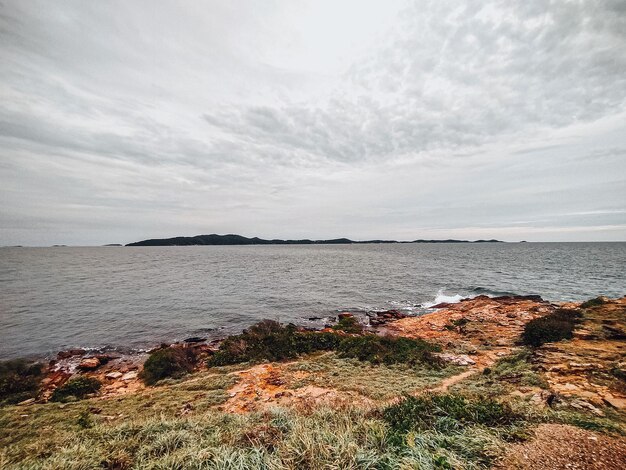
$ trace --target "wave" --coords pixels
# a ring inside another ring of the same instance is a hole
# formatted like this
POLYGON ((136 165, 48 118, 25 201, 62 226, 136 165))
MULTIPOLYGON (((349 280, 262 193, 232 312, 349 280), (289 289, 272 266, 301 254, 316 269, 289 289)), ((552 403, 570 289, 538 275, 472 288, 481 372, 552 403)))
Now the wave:
POLYGON ((471 296, 466 296, 459 294, 450 295, 446 295, 443 288, 438 290, 438 291, 433 301, 431 302, 426 302, 421 304, 421 307, 426 308, 431 308, 435 305, 442 303, 459 303, 462 299, 470 297, 474 297, 478 295, 471 296))
POLYGON ((513 292, 507 291, 500 291, 486 288, 482 287, 475 287, 471 288, 471 293, 475 293, 478 295, 486 295, 490 297, 510 296, 514 296, 519 294, 513 292))
POLYGON ((431 308, 435 305, 442 303, 457 303, 464 299, 471 299, 483 295, 490 297, 512 296, 519 295, 515 293, 507 291, 501 291, 480 287, 471 287, 466 295, 458 294, 446 295, 443 288, 439 289, 433 301, 431 302, 426 302, 421 304, 421 308, 431 308))

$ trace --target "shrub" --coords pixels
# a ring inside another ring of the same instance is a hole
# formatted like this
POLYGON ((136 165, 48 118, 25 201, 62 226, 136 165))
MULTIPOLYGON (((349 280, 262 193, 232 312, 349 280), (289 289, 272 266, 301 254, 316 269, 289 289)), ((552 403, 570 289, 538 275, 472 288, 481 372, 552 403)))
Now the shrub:
POLYGON ((95 378, 83 376, 79 376, 71 379, 63 385, 55 389, 51 397, 51 401, 65 401, 70 397, 74 397, 80 399, 85 397, 86 395, 97 392, 101 387, 101 382, 95 378))
POLYGON ((523 344, 529 345, 537 347, 547 342, 559 341, 563 339, 571 339, 573 336, 573 332, 575 325, 579 320, 581 316, 580 312, 577 310, 558 309, 550 314, 530 321, 526 325, 522 335, 522 340, 523 344))
POLYGON ((161 380, 169 377, 178 378, 184 375, 192 370, 194 359, 191 351, 181 348, 168 347, 152 352, 144 364, 139 377, 148 385, 152 385, 161 380))
POLYGON ((337 324, 332 328, 335 330, 339 330, 351 334, 361 334, 363 330, 363 326, 361 324, 358 319, 353 316, 343 316, 339 318, 339 319, 337 324))
POLYGON ((490 399, 469 399, 461 395, 451 394, 429 395, 418 397, 408 396, 400 402, 389 406, 383 410, 383 418, 390 426, 394 432, 404 434, 413 431, 421 431, 433 428, 441 432, 448 432, 452 430, 458 430, 470 425, 482 425, 490 427, 510 425, 522 419, 522 416, 513 411, 509 405, 490 399))
POLYGON ((421 340, 405 338, 381 337, 370 334, 362 336, 346 337, 330 332, 320 332, 300 331, 293 325, 282 326, 279 322, 264 320, 238 335, 229 337, 220 345, 220 350, 207 361, 208 366, 220 366, 252 361, 277 361, 294 358, 302 354, 318 351, 338 350, 341 357, 365 360, 375 363, 391 364, 400 362, 414 364, 419 362, 438 364, 439 360, 432 355, 432 351, 440 351, 439 347, 421 340))
POLYGON ((432 353, 441 349, 437 346, 426 342, 422 340, 402 337, 380 336, 370 334, 356 337, 347 337, 343 339, 339 346, 339 353, 340 357, 351 358, 356 358, 362 361, 368 361, 377 364, 382 363, 386 364, 401 363, 415 364, 420 363, 439 364, 440 360, 435 357, 432 353))
POLYGON ((253 361, 278 361, 293 358, 302 354, 322 350, 332 350, 337 348, 341 340, 340 336, 334 333, 324 332, 319 333, 315 332, 298 331, 296 326, 291 324, 284 326, 274 320, 263 320, 239 335, 230 336, 221 344, 220 350, 206 363, 210 366, 218 366, 253 361))
POLYGON ((581 304, 580 307, 584 309, 590 308, 602 305, 607 302, 601 297, 597 297, 586 301, 581 304))
POLYGON ((15 360, 5 361, 0 362, 0 404, 7 404, 16 403, 36 396, 38 392, 42 375, 42 365, 38 363, 33 363, 20 359, 15 360))

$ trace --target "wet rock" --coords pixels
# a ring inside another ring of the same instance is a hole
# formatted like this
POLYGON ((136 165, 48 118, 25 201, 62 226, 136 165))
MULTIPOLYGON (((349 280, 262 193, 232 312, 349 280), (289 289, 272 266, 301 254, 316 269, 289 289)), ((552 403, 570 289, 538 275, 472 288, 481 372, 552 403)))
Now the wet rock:
POLYGON ((443 302, 438 304, 437 304, 430 307, 430 308, 435 309, 443 309, 452 307, 454 304, 443 302))
POLYGON ((191 338, 184 339, 183 342, 186 343, 198 343, 206 341, 207 338, 197 337, 189 337, 191 338))
POLYGON ((72 349, 64 351, 62 351, 57 354, 57 358, 60 359, 67 359, 76 356, 81 356, 87 352, 83 349, 81 349, 75 348, 77 349, 72 349))
POLYGON ((348 312, 343 312, 338 314, 338 319, 351 318, 355 316, 352 313, 348 312))

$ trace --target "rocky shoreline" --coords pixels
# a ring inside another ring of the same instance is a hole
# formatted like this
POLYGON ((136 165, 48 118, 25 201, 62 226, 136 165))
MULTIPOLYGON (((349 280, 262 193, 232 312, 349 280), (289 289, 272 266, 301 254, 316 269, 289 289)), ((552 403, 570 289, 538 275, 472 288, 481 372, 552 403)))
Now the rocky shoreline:
MULTIPOLYGON (((61 435, 67 462, 76 462, 78 452, 88 468, 99 465, 105 468, 140 468, 145 451, 126 451, 128 446, 159 445, 173 435, 186 439, 191 450, 210 431, 232 438, 215 437, 227 459, 243 450, 265 453, 263 459, 291 459, 289 452, 301 453, 303 444, 319 437, 318 428, 327 426, 328 439, 347 431, 343 438, 355 445, 359 435, 351 432, 354 423, 381 437, 380 452, 413 452, 412 433, 390 444, 399 431, 390 415, 397 406, 400 421, 418 405, 417 423, 423 418, 435 420, 420 432, 424 439, 442 439, 425 450, 424 458, 456 463, 454 468, 489 468, 540 468, 547 457, 553 468, 617 469, 626 456, 626 298, 598 298, 583 302, 552 303, 536 296, 480 296, 434 307, 430 313, 411 317, 398 310, 369 313, 341 312, 321 330, 264 321, 237 335, 210 341, 198 336, 133 355, 75 349, 61 352, 44 366, 38 393, 14 406, 0 406, 0 422, 16 433, 0 432, 0 442, 9 446, 4 462, 38 462, 61 455, 44 447, 49 431, 61 435), (141 441, 110 441, 108 432, 117 435, 129 426, 141 434, 141 441), (436 416, 440 407, 448 407, 441 432, 436 416), (185 369, 162 371, 176 360, 183 360, 185 369), (479 442, 482 450, 474 456, 464 453, 479 442), (75 441, 85 442, 84 451, 71 447, 75 441), (494 429, 483 425, 495 413, 494 429), (569 437, 584 452, 572 452, 569 437), (298 439, 296 447, 289 447, 292 434, 298 439), (285 418, 292 421, 286 428, 278 425, 285 418), (99 460, 93 461, 94 445, 98 450, 99 460), (75 395, 77 383, 84 387, 75 395), (450 439, 459 441, 450 448, 450 439), (539 334, 539 342, 529 331, 539 334)), ((370 449, 368 440, 357 445, 370 449)))
MULTIPOLYGON (((487 367, 516 348, 521 332, 529 321, 547 315, 561 307, 578 308, 580 303, 553 303, 544 300, 539 296, 510 296, 490 297, 481 295, 476 297, 463 299, 457 303, 442 303, 432 307, 432 312, 417 316, 409 316, 398 310, 371 312, 364 316, 349 312, 339 313, 333 323, 319 329, 299 327, 303 331, 333 332, 333 324, 341 319, 352 318, 359 320, 369 333, 424 339, 442 346, 444 352, 437 354, 440 359, 450 364, 476 370, 487 367)), ((98 396, 108 397, 134 393, 146 387, 140 379, 140 372, 143 364, 151 352, 165 348, 181 349, 197 358, 200 370, 204 361, 218 350, 224 338, 209 340, 199 337, 190 337, 181 342, 160 345, 149 351, 128 354, 106 353, 95 353, 82 349, 72 349, 60 352, 46 366, 41 392, 38 397, 21 403, 46 402, 55 390, 76 375, 97 378, 103 384, 98 396)), ((581 386, 572 384, 577 380, 565 381, 556 372, 572 369, 582 372, 598 365, 582 357, 577 361, 570 361, 571 367, 558 365, 559 355, 547 346, 536 355, 551 366, 540 365, 551 379, 557 393, 567 396, 570 392, 584 390, 590 403, 580 405, 590 409, 601 403, 609 403, 622 410, 626 404, 626 395, 607 390, 589 391, 589 384, 581 386)), ((575 335, 575 347, 590 353, 576 341, 595 338, 588 330, 578 330, 575 335)), ((613 301, 606 299, 607 305, 621 305, 625 303, 624 298, 613 301)), ((613 328, 620 332, 619 327, 604 324, 604 328, 613 328)))

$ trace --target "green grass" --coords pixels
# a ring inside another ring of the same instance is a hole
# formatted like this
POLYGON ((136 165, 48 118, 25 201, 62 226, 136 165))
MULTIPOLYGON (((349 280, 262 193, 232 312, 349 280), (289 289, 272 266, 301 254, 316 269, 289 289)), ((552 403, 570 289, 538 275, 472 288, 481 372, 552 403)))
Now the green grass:
POLYGON ((433 428, 442 432, 452 432, 473 425, 480 425, 492 427, 509 425, 522 420, 523 416, 517 412, 507 403, 502 403, 493 399, 477 398, 470 398, 457 394, 439 394, 437 395, 424 395, 419 397, 407 396, 403 400, 384 409, 383 416, 394 431, 403 434, 413 431, 422 431, 433 428))
MULTIPOLYGON (((393 405, 359 403, 355 406, 281 409, 242 415, 222 413, 220 407, 229 397, 228 390, 240 379, 235 372, 244 365, 217 368, 162 382, 163 386, 147 388, 137 393, 109 398, 88 398, 81 401, 0 408, 0 469, 89 469, 93 468, 138 469, 294 469, 441 469, 448 468, 471 469, 487 468, 502 451, 507 441, 526 437, 531 426, 544 421, 562 422, 605 432, 616 432, 619 416, 600 418, 564 410, 535 413, 524 404, 466 390, 460 393, 412 398, 393 405)), ((284 366, 286 385, 291 386, 299 379, 324 387, 358 391, 367 397, 384 400, 436 384, 445 376, 457 372, 459 368, 432 369, 424 365, 412 366, 403 363, 388 365, 337 357, 337 353, 316 353, 284 366)), ((496 363, 489 375, 505 382, 518 374, 524 376, 530 355, 524 351, 496 363)))
POLYGON ((420 364, 412 366, 406 364, 378 365, 352 358, 341 358, 331 352, 302 358, 297 362, 286 367, 285 378, 287 387, 297 388, 309 385, 336 389, 342 391, 356 392, 372 400, 387 400, 400 395, 416 392, 437 386, 445 378, 460 372, 460 367, 452 366, 436 369, 420 364))
MULTIPOLYGON (((360 468, 383 469, 419 468, 430 469, 445 468, 446 463, 456 468, 480 468, 490 454, 495 455, 500 441, 497 437, 483 430, 446 434, 432 430, 412 434, 404 443, 394 443, 390 426, 373 411, 350 407, 337 410, 320 408, 306 415, 293 410, 276 409, 263 413, 244 415, 231 415, 212 410, 180 417, 137 415, 124 420, 109 422, 100 415, 90 414, 87 426, 79 424, 87 403, 82 401, 81 407, 60 410, 53 405, 36 411, 39 421, 45 420, 47 431, 36 430, 30 440, 21 434, 22 428, 12 433, 12 442, 7 442, 5 430, 0 430, 3 447, 0 456, 0 467, 10 469, 41 469, 45 468, 86 469, 94 468, 149 469, 177 468, 186 469, 212 468, 231 469, 354 469, 360 468)), ((3 426, 8 424, 6 414, 15 414, 9 408, 0 419, 3 426)))

